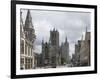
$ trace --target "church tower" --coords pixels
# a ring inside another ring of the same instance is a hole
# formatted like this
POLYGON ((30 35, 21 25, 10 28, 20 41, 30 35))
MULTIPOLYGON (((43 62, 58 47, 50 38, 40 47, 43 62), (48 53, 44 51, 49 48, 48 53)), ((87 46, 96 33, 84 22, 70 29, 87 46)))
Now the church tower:
POLYGON ((90 32, 87 31, 87 27, 86 26, 85 38, 85 40, 90 40, 90 32))
POLYGON ((27 12, 25 23, 24 25, 23 22, 22 17, 22 13, 21 11, 20 23, 21 31, 20 29, 21 37, 21 45, 20 43, 21 47, 20 50, 21 48, 21 54, 20 52, 21 56, 20 54, 21 58, 20 56, 21 63, 21 67, 19 68, 24 69, 33 69, 35 66, 35 62, 34 47, 34 42, 36 38, 35 33, 35 31, 32 23, 32 19, 31 14, 29 9, 27 12))
POLYGON ((32 19, 31 15, 30 10, 28 10, 25 22, 25 28, 24 26, 26 38, 33 43, 34 43, 36 36, 35 37, 35 32, 34 27, 32 23, 32 19))
POLYGON ((53 31, 50 31, 50 41, 52 46, 60 47, 59 46, 59 33, 54 27, 53 31))
POLYGON ((69 44, 67 40, 67 36, 64 43, 62 43, 61 48, 60 52, 61 50, 61 64, 64 65, 69 63, 69 44))
POLYGON ((50 46, 52 47, 50 47, 51 61, 52 66, 55 67, 59 65, 59 60, 58 62, 59 58, 59 34, 58 30, 54 28, 51 32, 50 30, 50 46))

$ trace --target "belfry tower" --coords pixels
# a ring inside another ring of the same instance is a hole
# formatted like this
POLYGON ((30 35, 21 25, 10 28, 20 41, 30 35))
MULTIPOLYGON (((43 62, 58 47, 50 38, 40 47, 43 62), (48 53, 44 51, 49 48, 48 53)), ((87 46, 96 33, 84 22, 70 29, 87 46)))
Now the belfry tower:
POLYGON ((20 33, 21 37, 20 40, 21 38, 20 45, 20 69, 33 69, 35 67, 35 63, 33 62, 35 62, 34 49, 34 42, 36 38, 35 33, 35 31, 32 23, 32 19, 31 14, 29 9, 27 12, 25 23, 26 24, 23 24, 22 15, 22 11, 21 14, 20 21, 20 25, 21 29, 20 27, 21 31, 20 30, 21 35, 20 33))
POLYGON ((54 27, 53 31, 50 31, 50 41, 52 46, 60 47, 59 46, 59 33, 54 27))
POLYGON ((34 27, 32 23, 32 18, 30 12, 30 10, 28 10, 25 22, 25 28, 24 26, 26 37, 26 38, 32 42, 33 43, 34 43, 36 36, 35 37, 35 32, 34 27))

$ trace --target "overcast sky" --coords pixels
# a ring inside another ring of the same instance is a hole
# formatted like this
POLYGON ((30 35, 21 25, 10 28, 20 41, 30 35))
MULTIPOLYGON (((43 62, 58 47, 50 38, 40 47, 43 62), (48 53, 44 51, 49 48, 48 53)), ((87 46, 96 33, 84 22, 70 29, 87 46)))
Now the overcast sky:
MULTIPOLYGON (((51 29, 56 28, 59 32, 59 41, 61 45, 61 42, 64 42, 66 37, 67 37, 69 43, 70 49, 70 56, 73 52, 74 53, 75 48, 74 50, 75 43, 77 43, 77 41, 81 39, 82 35, 83 34, 84 34, 86 30, 86 25, 89 32, 90 30, 90 22, 91 16, 90 18, 90 13, 80 12, 74 12, 64 11, 66 12, 58 11, 52 11, 36 10, 30 10, 32 18, 33 25, 35 30, 36 37, 35 46, 35 52, 40 53, 41 53, 41 42, 43 38, 45 42, 47 41, 48 43, 50 35, 50 30, 53 30, 51 29)), ((27 11, 28 10, 23 10, 22 8, 21 12, 22 10, 22 14, 23 22, 25 22, 27 11)))

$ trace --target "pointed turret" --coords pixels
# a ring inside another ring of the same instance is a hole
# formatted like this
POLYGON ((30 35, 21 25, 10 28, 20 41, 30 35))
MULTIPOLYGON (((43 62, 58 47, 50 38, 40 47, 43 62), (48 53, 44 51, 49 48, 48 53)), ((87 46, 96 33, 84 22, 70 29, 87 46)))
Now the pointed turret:
POLYGON ((25 26, 26 30, 28 28, 33 28, 32 19, 31 14, 29 9, 28 9, 26 18, 25 22, 25 26))
POLYGON ((65 41, 67 44, 67 35, 65 41))
POLYGON ((26 36, 27 40, 31 41, 33 44, 36 38, 35 31, 35 29, 33 27, 31 14, 29 9, 28 9, 26 17, 24 29, 25 33, 25 38, 26 36))
POLYGON ((22 13, 22 11, 20 11, 20 22, 22 26, 23 24, 22 13))
POLYGON ((86 27, 86 33, 87 31, 87 25, 86 27))
POLYGON ((42 39, 42 46, 44 43, 44 39, 42 39))
POLYGON ((22 10, 20 13, 20 27, 21 37, 24 37, 24 26, 22 16, 22 10))
POLYGON ((52 30, 55 31, 55 28, 52 30))
POLYGON ((86 28, 85 39, 86 40, 90 40, 90 32, 87 31, 87 26, 86 28))

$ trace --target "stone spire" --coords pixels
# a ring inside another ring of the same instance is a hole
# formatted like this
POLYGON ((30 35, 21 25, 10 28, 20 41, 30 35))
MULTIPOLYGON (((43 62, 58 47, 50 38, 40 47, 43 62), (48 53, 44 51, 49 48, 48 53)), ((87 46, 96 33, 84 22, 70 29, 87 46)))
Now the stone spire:
POLYGON ((20 27, 21 37, 25 36, 24 35, 24 26, 22 16, 22 11, 20 11, 20 27))
POLYGON ((86 27, 86 33, 87 31, 87 25, 86 27))
POLYGON ((87 31, 87 26, 86 28, 85 39, 86 40, 90 40, 90 32, 87 31))
POLYGON ((26 30, 28 28, 33 28, 32 19, 31 14, 29 9, 28 9, 26 18, 25 22, 25 26, 26 30))
POLYGON ((20 11, 20 22, 22 26, 23 24, 22 13, 22 11, 20 11))
POLYGON ((67 44, 67 35, 65 41, 67 44))
POLYGON ((35 39, 36 39, 35 30, 33 27, 31 14, 29 9, 28 9, 26 17, 24 29, 25 33, 25 36, 27 39, 28 40, 33 43, 34 43, 35 39))
POLYGON ((86 27, 86 34, 87 32, 87 25, 86 27))
POLYGON ((44 44, 44 39, 42 39, 42 44, 44 44))
POLYGON ((55 31, 55 28, 52 30, 55 31))

